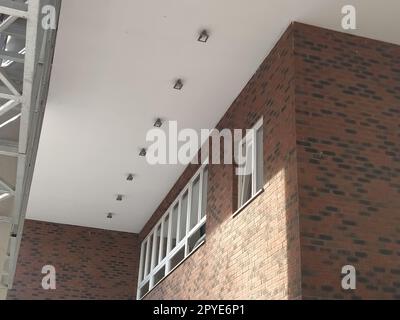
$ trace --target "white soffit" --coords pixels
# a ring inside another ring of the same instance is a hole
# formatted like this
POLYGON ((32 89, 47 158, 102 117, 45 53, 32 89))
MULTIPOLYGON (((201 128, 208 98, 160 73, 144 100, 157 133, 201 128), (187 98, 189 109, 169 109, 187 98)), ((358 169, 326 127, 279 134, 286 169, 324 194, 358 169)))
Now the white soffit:
POLYGON ((28 218, 53 222, 132 232, 139 232, 182 172, 183 166, 150 166, 138 154, 138 148, 146 146, 145 136, 157 116, 170 120, 178 120, 180 128, 213 128, 292 20, 341 31, 342 5, 353 4, 357 10, 357 29, 354 34, 400 44, 400 2, 396 0, 377 1, 373 0, 346 1, 296 0, 101 0, 63 0, 50 90, 28 210, 28 218), (206 44, 195 41, 202 27, 210 30, 211 37, 206 44), (186 81, 182 91, 172 90, 172 81, 180 76, 186 81), (126 182, 125 175, 131 172, 137 175, 133 182, 126 182), (118 192, 127 196, 121 203, 114 200, 118 192), (112 220, 105 219, 108 212, 116 213, 112 220))

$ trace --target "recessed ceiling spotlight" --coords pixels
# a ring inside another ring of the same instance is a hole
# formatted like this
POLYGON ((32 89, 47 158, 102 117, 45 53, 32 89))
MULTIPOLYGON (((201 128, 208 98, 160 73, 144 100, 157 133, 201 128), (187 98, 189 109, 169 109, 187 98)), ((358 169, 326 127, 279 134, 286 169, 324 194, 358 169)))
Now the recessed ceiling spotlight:
POLYGON ((117 201, 122 201, 123 199, 123 195, 119 194, 118 194, 116 198, 117 201))
POLYGON ((163 122, 162 121, 160 118, 157 118, 154 124, 154 127, 160 128, 161 127, 163 122))
POLYGON ((112 219, 114 215, 113 213, 108 213, 107 216, 108 219, 112 219))
POLYGON ((127 178, 125 179, 128 181, 133 181, 134 176, 132 175, 134 174, 128 174, 127 178))
POLYGON ((177 90, 181 90, 183 86, 183 83, 181 79, 177 79, 175 83, 173 88, 177 90))
POLYGON ((144 157, 145 157, 147 152, 145 148, 142 148, 140 151, 139 156, 144 157))
POLYGON ((200 33, 198 38, 197 41, 205 43, 205 41, 206 43, 209 37, 209 34, 208 34, 207 30, 202 30, 201 33, 200 33))

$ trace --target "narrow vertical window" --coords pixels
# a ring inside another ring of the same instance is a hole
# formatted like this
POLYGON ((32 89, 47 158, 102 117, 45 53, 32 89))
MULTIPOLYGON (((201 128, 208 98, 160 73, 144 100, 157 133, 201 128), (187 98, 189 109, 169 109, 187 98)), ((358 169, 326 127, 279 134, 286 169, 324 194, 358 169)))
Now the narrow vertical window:
POLYGON ((203 178, 202 193, 202 197, 201 214, 201 218, 202 218, 206 215, 207 203, 207 199, 208 181, 208 168, 206 167, 203 172, 203 178))
POLYGON ((238 176, 238 197, 237 201, 239 209, 255 196, 263 187, 263 137, 262 118, 246 135, 238 145, 238 163, 236 173, 238 176))
POLYGON ((190 229, 192 229, 198 222, 199 202, 200 182, 200 178, 198 177, 194 182, 192 188, 191 210, 190 219, 190 229))
POLYGON ((176 247, 177 243, 177 232, 178 216, 179 204, 177 203, 172 210, 171 219, 171 247, 170 249, 171 251, 176 247))
POLYGON ((161 224, 159 224, 154 234, 153 254, 152 265, 153 268, 158 265, 159 261, 159 253, 161 237, 161 224))
POLYGON ((261 127, 257 129, 256 134, 256 192, 263 188, 264 184, 264 180, 263 171, 264 164, 263 143, 263 128, 261 125, 261 127))
POLYGON ((253 152, 252 151, 253 143, 249 138, 242 141, 240 148, 240 155, 238 177, 238 207, 240 207, 244 204, 251 198, 252 194, 252 182, 253 178, 252 171, 252 156, 253 152))
POLYGON ((167 253, 168 242, 169 224, 169 215, 167 214, 164 219, 163 223, 163 227, 161 243, 161 251, 160 249, 161 256, 161 260, 162 260, 166 257, 167 253))
POLYGON ((186 191, 183 196, 181 202, 181 207, 180 226, 179 241, 181 241, 186 235, 187 218, 188 210, 188 191, 186 191))
POLYGON ((151 269, 151 262, 152 254, 153 238, 151 235, 148 239, 147 244, 146 258, 145 267, 145 275, 146 277, 149 273, 151 269))
POLYGON ((145 240, 142 244, 141 249, 140 266, 140 271, 139 278, 140 280, 138 281, 143 281, 144 277, 145 269, 145 263, 146 257, 147 243, 145 240))

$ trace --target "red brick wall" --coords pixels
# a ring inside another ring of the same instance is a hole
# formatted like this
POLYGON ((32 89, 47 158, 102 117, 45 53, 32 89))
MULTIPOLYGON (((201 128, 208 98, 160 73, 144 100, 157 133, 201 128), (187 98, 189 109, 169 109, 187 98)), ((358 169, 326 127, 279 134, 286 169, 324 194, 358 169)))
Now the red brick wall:
MULTIPOLYGON (((293 298, 313 299, 318 298, 348 299, 353 298, 400 298, 400 197, 400 50, 398 46, 305 25, 294 22, 289 28, 219 123, 218 128, 249 128, 260 116, 264 115, 264 146, 265 192, 237 217, 232 219, 234 186, 232 168, 228 166, 210 166, 209 195, 206 244, 149 293, 148 299, 167 298, 242 298, 246 299, 293 298), (341 287, 341 268, 348 264, 354 265, 357 272, 357 290, 345 292, 341 287)), ((172 202, 196 168, 190 166, 179 180, 140 234, 142 239, 172 202)))
POLYGON ((26 220, 24 229, 13 289, 8 291, 8 299, 134 299, 136 295, 136 290, 138 258, 138 236, 134 234, 81 227, 26 220), (56 270, 56 290, 45 290, 41 288, 42 277, 41 270, 44 265, 53 265, 56 270))
MULTIPOLYGON (((233 167, 228 165, 210 165, 209 172, 206 243, 150 292, 146 298, 151 299, 273 299, 300 298, 300 269, 296 153, 294 98, 294 60, 292 44, 292 32, 290 28, 282 38, 234 102, 216 128, 250 128, 262 115, 264 119, 264 173, 265 191, 252 202, 248 207, 233 218, 235 207, 232 197, 235 187, 233 167)), ((196 169, 194 165, 187 169, 140 234, 143 239, 183 188, 196 169)))
POLYGON ((302 283, 303 298, 393 298, 400 299, 400 47, 389 44, 314 27, 297 24, 295 30, 295 42, 297 146, 301 239, 302 283), (341 267, 348 264, 353 265, 357 272, 357 290, 344 292, 341 287, 341 267))

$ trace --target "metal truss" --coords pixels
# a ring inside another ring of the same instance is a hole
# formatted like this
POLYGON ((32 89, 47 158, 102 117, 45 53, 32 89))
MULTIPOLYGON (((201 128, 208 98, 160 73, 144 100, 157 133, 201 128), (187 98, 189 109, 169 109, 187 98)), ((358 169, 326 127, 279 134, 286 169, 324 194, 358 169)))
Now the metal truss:
POLYGON ((44 29, 42 23, 43 15, 42 8, 46 5, 51 5, 55 7, 57 14, 57 21, 62 0, 0 0, 0 102, 0 118, 7 120, 0 121, 0 129, 19 118, 19 131, 16 140, 0 139, 0 157, 11 157, 16 160, 15 187, 0 179, 0 202, 13 197, 13 210, 6 216, 0 216, 0 223, 6 223, 10 225, 7 249, 5 257, 0 255, 0 290, 12 287, 23 228, 33 171, 47 97, 57 29, 44 29), (14 51, 7 47, 10 41, 15 41, 14 51), (23 46, 19 46, 22 42, 23 46))

